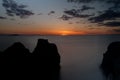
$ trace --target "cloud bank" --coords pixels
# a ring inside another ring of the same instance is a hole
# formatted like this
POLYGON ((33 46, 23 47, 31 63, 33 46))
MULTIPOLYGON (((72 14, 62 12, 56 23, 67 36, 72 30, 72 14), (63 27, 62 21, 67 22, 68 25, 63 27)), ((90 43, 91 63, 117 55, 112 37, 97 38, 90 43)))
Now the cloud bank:
POLYGON ((17 4, 14 0, 3 0, 2 6, 5 8, 6 12, 7 15, 13 17, 13 16, 17 16, 21 18, 26 18, 32 15, 34 15, 34 13, 33 12, 26 9, 24 9, 28 6, 26 5, 24 5, 20 4, 22 5, 17 4))
POLYGON ((82 4, 83 6, 79 9, 73 9, 65 11, 64 12, 65 14, 70 15, 77 18, 85 18, 92 23, 97 23, 101 25, 103 25, 107 27, 119 27, 120 25, 120 0, 66 0, 69 2, 79 3, 80 5, 82 4), (106 7, 109 7, 105 10, 99 11, 96 10, 96 6, 97 4, 93 7, 88 6, 88 4, 91 4, 95 2, 98 2, 99 4, 102 3, 106 4, 106 7), (87 14, 83 13, 84 11, 88 11, 89 10, 93 10, 97 11, 93 14, 95 15, 91 15, 90 13, 87 14), (100 12, 99 14, 97 13, 100 12), (82 16, 81 14, 82 13, 82 16))

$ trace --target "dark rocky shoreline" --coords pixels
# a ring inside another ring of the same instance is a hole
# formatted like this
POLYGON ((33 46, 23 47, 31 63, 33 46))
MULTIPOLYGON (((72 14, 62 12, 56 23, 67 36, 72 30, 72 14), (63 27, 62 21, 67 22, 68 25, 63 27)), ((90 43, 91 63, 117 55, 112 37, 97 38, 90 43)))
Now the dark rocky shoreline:
MULTIPOLYGON (((43 80, 60 80, 60 55, 58 51, 57 46, 53 43, 49 43, 47 39, 38 39, 38 42, 33 52, 30 52, 22 43, 18 42, 15 43, 2 52, 0 52, 0 70, 1 76, 6 76, 3 78, 9 77, 9 79, 31 79, 38 80, 36 79, 43 80), (14 77, 16 76, 17 78, 14 77)), ((102 62, 101 67, 100 67, 103 73, 106 77, 109 80, 120 80, 120 41, 116 42, 113 42, 109 44, 106 52, 104 53, 102 62)))
POLYGON ((38 41, 37 45, 32 53, 30 53, 30 51, 26 48, 25 47, 22 43, 18 42, 14 43, 12 46, 8 47, 5 51, 1 52, 0 53, 0 64, 2 68, 0 69, 2 69, 1 73, 5 73, 11 75, 11 74, 14 75, 21 77, 24 77, 29 79, 33 78, 33 79, 37 78, 36 79, 48 80, 46 79, 51 80, 59 80, 60 72, 60 54, 58 53, 57 46, 55 44, 47 42, 49 41, 45 39, 38 39, 38 41))

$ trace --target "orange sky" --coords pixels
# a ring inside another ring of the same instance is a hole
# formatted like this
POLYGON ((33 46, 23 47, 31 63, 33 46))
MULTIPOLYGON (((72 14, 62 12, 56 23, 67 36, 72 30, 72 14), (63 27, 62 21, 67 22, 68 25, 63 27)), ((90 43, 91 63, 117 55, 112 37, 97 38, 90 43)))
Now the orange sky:
POLYGON ((101 29, 96 29, 98 30, 95 29, 91 30, 84 28, 84 27, 79 30, 75 29, 77 28, 73 29, 75 28, 72 29, 72 26, 66 27, 65 28, 63 23, 63 26, 61 24, 59 27, 51 28, 46 29, 45 27, 45 29, 41 27, 38 27, 32 28, 32 26, 28 28, 29 27, 26 27, 22 26, 24 27, 20 26, 21 27, 17 26, 14 27, 13 25, 11 28, 1 28, 0 30, 0 34, 33 34, 48 35, 64 35, 62 36, 69 35, 83 35, 98 34, 106 34, 106 31, 104 31, 101 29), (17 27, 18 28, 14 28, 16 27, 17 27), (60 27, 61 25, 62 27, 60 27))

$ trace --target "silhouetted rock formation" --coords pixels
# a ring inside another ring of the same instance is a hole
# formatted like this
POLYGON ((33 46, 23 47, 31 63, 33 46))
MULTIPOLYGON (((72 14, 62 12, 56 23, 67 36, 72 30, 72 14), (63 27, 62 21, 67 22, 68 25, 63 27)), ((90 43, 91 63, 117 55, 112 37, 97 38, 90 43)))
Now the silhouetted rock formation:
POLYGON ((32 54, 33 58, 34 57, 36 58, 33 60, 35 63, 36 67, 38 67, 39 63, 38 65, 39 61, 41 65, 40 68, 38 68, 40 72, 37 73, 49 75, 49 79, 53 78, 52 79, 52 80, 56 80, 57 79, 59 75, 60 63, 60 56, 57 49, 56 45, 52 43, 49 43, 48 40, 43 39, 39 39, 37 45, 32 54))
POLYGON ((59 65, 60 63, 60 56, 57 49, 56 45, 52 43, 49 43, 48 40, 43 39, 39 39, 36 47, 32 54, 32 56, 39 56, 41 60, 45 62, 49 62, 51 64, 55 65, 59 65))
POLYGON ((25 48, 23 44, 19 42, 15 43, 4 51, 2 52, 0 52, 0 66, 3 66, 3 72, 4 72, 15 75, 17 74, 17 76, 22 77, 26 77, 27 79, 31 79, 31 78, 35 79, 50 80, 57 80, 59 79, 60 67, 60 56, 58 52, 57 47, 55 44, 47 42, 49 41, 45 39, 39 39, 36 47, 34 51, 31 54, 27 48, 25 48), (8 73, 11 72, 13 73, 8 73))
POLYGON ((25 48, 23 44, 19 42, 14 43, 11 47, 9 47, 4 51, 3 56, 17 57, 20 56, 18 57, 22 56, 20 57, 26 56, 30 54, 29 50, 26 48, 25 48))
POLYGON ((102 62, 101 67, 103 71, 103 72, 107 78, 110 78, 110 80, 120 80, 120 41, 116 42, 112 42, 108 47, 106 52, 103 57, 103 61, 102 62))

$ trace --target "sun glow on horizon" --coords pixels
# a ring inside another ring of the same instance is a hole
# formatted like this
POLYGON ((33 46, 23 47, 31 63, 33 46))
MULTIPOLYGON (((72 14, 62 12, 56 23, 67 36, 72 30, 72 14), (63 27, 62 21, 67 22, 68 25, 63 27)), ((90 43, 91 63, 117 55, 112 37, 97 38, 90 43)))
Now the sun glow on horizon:
POLYGON ((65 36, 69 35, 71 33, 68 31, 61 31, 60 35, 65 36))
POLYGON ((75 35, 85 35, 85 33, 84 32, 80 32, 70 31, 61 31, 57 34, 60 34, 62 36, 75 35))

